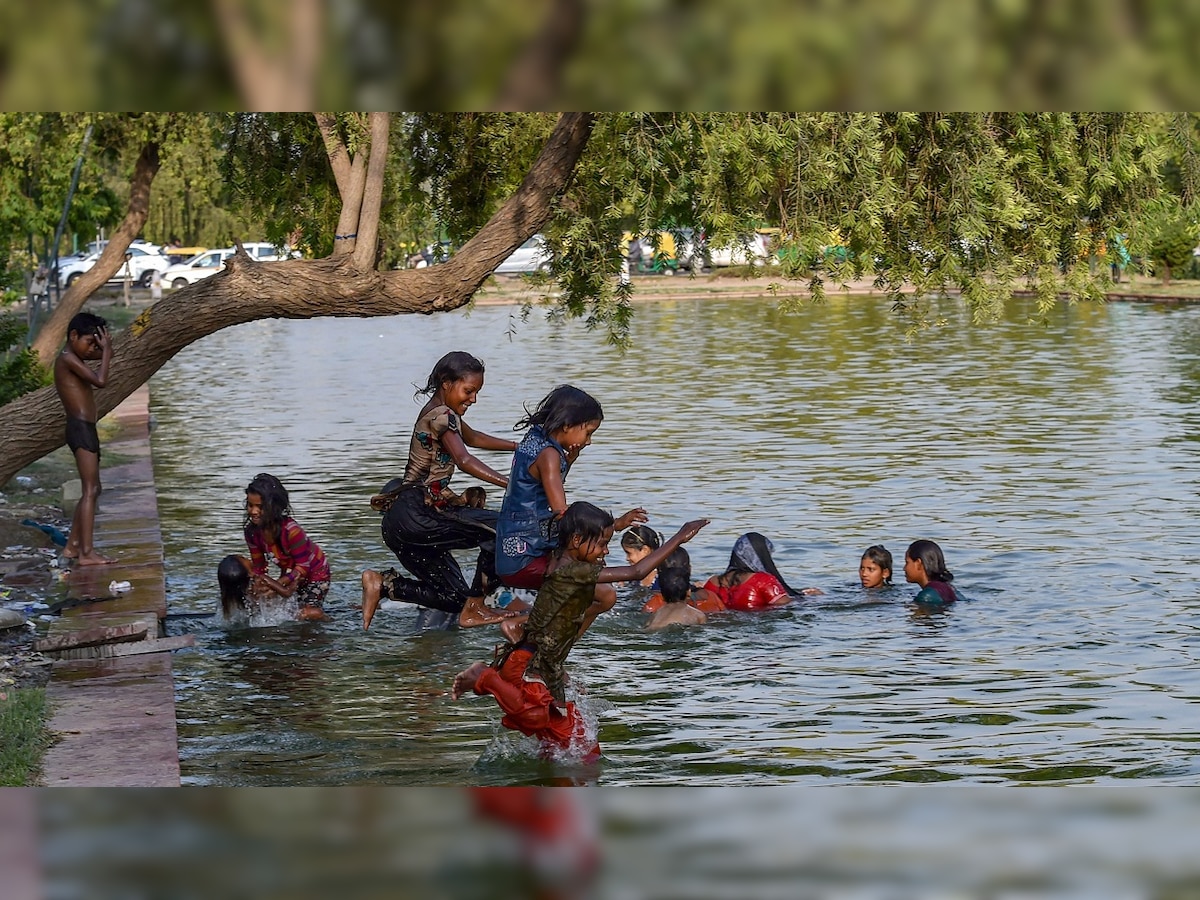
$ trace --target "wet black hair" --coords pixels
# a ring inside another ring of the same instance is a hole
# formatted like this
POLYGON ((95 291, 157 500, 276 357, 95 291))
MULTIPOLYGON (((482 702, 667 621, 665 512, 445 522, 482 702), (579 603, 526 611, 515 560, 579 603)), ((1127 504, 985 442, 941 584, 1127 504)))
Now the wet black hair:
POLYGON ((603 538, 605 532, 614 526, 614 518, 610 513, 584 501, 576 501, 569 506, 559 521, 558 542, 558 550, 560 554, 569 547, 571 539, 577 535, 583 543, 603 538))
MULTIPOLYGON (((268 538, 277 539, 283 518, 291 515, 290 499, 287 491, 278 478, 268 473, 258 473, 245 489, 245 495, 256 494, 262 499, 262 522, 258 526, 268 538)), ((244 528, 254 527, 247 514, 244 518, 244 528)))
POLYGON ((884 584, 888 585, 892 585, 893 561, 892 554, 882 545, 873 545, 866 549, 862 555, 861 559, 869 559, 888 573, 884 580, 884 584))
POLYGON ((636 549, 647 548, 651 550, 658 549, 662 544, 661 536, 653 529, 645 525, 633 525, 623 534, 621 540, 621 547, 625 549, 636 549))
POLYGON ((788 594, 794 597, 802 596, 801 592, 791 587, 785 580, 775 564, 773 559, 770 542, 762 533, 750 532, 741 536, 735 544, 726 573, 743 572, 749 573, 764 572, 771 575, 778 580, 788 594), (750 565, 738 555, 737 550, 738 544, 743 540, 747 542, 754 551, 758 558, 760 567, 756 568, 750 565))
POLYGON ((250 576, 241 558, 235 555, 228 555, 220 561, 217 573, 222 608, 226 618, 231 617, 236 607, 245 607, 246 595, 250 585, 250 576))
POLYGON ((584 391, 571 385, 560 385, 554 389, 541 400, 534 411, 530 412, 526 409, 527 415, 514 425, 514 430, 523 430, 534 425, 540 425, 547 435, 557 431, 594 421, 603 421, 603 412, 600 403, 584 391))
POLYGON ((485 370, 483 362, 474 356, 464 351, 451 351, 443 356, 434 366, 424 387, 418 388, 414 396, 421 395, 431 396, 439 390, 444 383, 449 382, 453 383, 474 374, 483 375, 485 370))
POLYGON ((68 335, 72 332, 76 332, 80 337, 98 334, 101 329, 107 326, 106 320, 101 316, 88 312, 79 312, 71 319, 68 326, 68 335))
POLYGON ((690 557, 685 549, 680 547, 668 555, 658 568, 658 586, 664 600, 669 603, 678 603, 688 600, 691 578, 691 570, 690 557))
POLYGON ((931 540, 922 539, 912 542, 906 552, 906 559, 919 560, 922 564, 930 580, 948 583, 953 581, 954 575, 947 569, 943 553, 939 545, 931 540))

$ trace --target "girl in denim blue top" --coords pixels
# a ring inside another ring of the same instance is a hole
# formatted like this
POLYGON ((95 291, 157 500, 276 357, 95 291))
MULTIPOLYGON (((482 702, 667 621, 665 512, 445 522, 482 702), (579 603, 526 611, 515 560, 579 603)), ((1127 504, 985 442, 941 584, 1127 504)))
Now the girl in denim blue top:
MULTIPOLYGON (((570 385, 561 385, 553 390, 516 427, 529 429, 514 453, 511 470, 497 525, 496 569, 501 582, 509 586, 536 590, 542 583, 551 551, 557 546, 557 521, 567 508, 564 480, 571 466, 603 421, 603 412, 599 402, 583 391, 570 385)), ((615 528, 622 530, 635 523, 648 521, 644 509, 634 508, 615 520, 615 528)))

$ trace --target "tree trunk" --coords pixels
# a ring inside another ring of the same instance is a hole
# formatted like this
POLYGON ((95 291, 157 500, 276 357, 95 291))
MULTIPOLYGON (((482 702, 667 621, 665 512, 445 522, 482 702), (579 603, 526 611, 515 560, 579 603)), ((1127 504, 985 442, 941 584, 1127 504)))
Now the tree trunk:
POLYGON ((81 275, 62 297, 59 304, 30 345, 42 366, 49 368, 66 337, 70 321, 94 292, 105 284, 125 263, 125 253, 132 242, 142 230, 148 217, 151 185, 159 169, 159 146, 157 142, 147 142, 139 155, 130 184, 130 203, 128 212, 91 269, 81 275))
MULTIPOLYGON (((593 127, 594 115, 586 113, 563 114, 518 190, 465 246, 445 263, 422 269, 377 271, 355 265, 353 257, 256 263, 241 251, 226 262, 224 271, 177 292, 146 310, 124 331, 114 337, 108 385, 95 393, 100 416, 108 413, 186 345, 226 327, 265 318, 361 317, 450 311, 464 306, 503 259, 544 225, 551 215, 553 200, 566 189, 593 127)), ((25 395, 0 408, 0 487, 16 472, 64 443, 65 415, 52 386, 25 395)))
POLYGON ((1171 278, 1171 267, 1168 263, 1164 262, 1162 264, 1162 283, 1164 286, 1170 284, 1171 278))

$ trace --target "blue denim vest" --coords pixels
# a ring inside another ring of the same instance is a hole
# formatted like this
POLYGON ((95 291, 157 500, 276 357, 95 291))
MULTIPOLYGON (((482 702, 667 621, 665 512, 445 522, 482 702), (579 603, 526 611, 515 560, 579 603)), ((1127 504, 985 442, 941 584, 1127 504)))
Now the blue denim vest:
POLYGON ((569 469, 565 449, 545 433, 541 426, 535 424, 526 434, 514 452, 508 486, 502 503, 497 525, 496 568, 499 575, 512 575, 524 568, 532 559, 549 554, 557 545, 557 525, 543 486, 528 470, 547 447, 554 447, 559 454, 561 474, 564 480, 569 469))

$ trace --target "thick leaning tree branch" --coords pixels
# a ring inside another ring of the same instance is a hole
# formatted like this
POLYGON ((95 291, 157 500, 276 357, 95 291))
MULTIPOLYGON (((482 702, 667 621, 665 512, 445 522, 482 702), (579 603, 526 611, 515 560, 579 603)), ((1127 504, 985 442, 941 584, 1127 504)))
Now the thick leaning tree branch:
MULTIPOLYGON (((256 263, 241 251, 227 262, 225 271, 176 292, 145 310, 128 329, 115 336, 108 385, 96 394, 99 415, 107 414, 183 348, 225 327, 266 318, 361 317, 450 311, 464 306, 493 271, 509 254, 550 220, 555 200, 567 189, 595 122, 591 113, 564 113, 519 188, 473 238, 446 263, 423 269, 377 271, 356 265, 352 256, 256 263)), ((16 472, 64 443, 65 416, 53 389, 47 386, 0 407, 0 486, 6 483, 16 472)))
POLYGON ((145 225, 148 217, 152 183, 160 168, 159 143, 151 141, 144 145, 138 157, 130 183, 130 200, 127 214, 112 235, 96 263, 75 282, 62 297, 58 306, 40 330, 31 345, 42 367, 49 368, 66 337, 69 323, 91 295, 117 273, 124 264, 126 251, 145 225))

